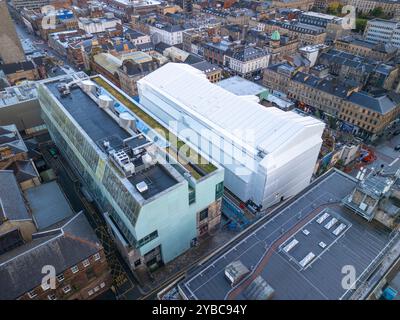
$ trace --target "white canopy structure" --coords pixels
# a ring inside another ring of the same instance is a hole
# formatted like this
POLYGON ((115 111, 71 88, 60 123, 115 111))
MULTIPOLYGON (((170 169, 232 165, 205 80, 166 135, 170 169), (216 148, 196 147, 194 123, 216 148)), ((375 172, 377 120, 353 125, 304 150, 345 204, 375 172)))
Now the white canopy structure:
POLYGON ((186 64, 169 63, 138 81, 138 89, 141 106, 166 127, 207 159, 220 164, 225 168, 225 186, 243 201, 251 200, 266 207, 297 193, 309 184, 322 142, 323 123, 311 117, 301 115, 294 112, 286 112, 274 107, 267 108, 244 97, 238 96, 214 84, 210 83, 202 72, 186 64))

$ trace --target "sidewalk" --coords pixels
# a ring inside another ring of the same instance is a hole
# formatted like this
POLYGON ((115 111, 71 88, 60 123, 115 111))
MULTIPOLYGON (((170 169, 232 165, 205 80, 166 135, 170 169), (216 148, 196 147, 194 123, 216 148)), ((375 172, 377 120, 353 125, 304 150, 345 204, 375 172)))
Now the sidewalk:
POLYGON ((151 273, 142 271, 136 272, 137 275, 145 286, 140 289, 149 292, 156 289, 161 289, 162 284, 176 275, 180 272, 185 271, 216 250, 221 247, 238 234, 238 232, 230 231, 225 228, 221 228, 212 236, 210 236, 202 241, 198 246, 190 249, 169 263, 151 273))

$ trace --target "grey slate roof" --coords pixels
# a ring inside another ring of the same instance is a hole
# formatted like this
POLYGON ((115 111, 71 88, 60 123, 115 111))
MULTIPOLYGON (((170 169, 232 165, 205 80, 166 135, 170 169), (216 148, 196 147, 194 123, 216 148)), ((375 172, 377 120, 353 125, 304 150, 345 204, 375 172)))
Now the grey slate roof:
POLYGON ((0 300, 7 300, 15 299, 28 292, 40 285, 43 277, 41 270, 44 265, 54 265, 57 275, 98 252, 101 248, 97 238, 82 212, 69 219, 67 219, 61 227, 55 230, 40 234, 34 235, 34 240, 19 247, 0 256, 0 300))
POLYGON ((159 63, 155 61, 147 61, 142 63, 138 63, 132 60, 125 60, 120 68, 122 70, 126 70, 126 74, 130 76, 144 75, 149 73, 155 70, 159 67, 159 63))
POLYGON ((5 219, 10 220, 17 220, 32 219, 27 209, 16 179, 12 170, 0 170, 0 221, 5 219))
POLYGON ((154 44, 151 42, 147 42, 149 43, 145 43, 137 44, 136 47, 139 51, 145 51, 143 52, 154 50, 155 48, 154 44))
POLYGON ((252 47, 245 47, 239 50, 235 49, 236 50, 229 50, 227 54, 228 55, 237 60, 242 61, 250 61, 267 55, 267 53, 260 49, 252 47))
POLYGON ((139 31, 129 28, 127 28, 124 33, 127 35, 129 35, 130 38, 133 39, 140 37, 145 36, 145 34, 139 31))
POLYGON ((8 167, 8 169, 13 170, 16 178, 17 182, 20 183, 38 176, 33 164, 30 160, 16 160, 12 165, 8 167))
POLYGON ((16 154, 23 152, 27 152, 28 150, 24 142, 20 136, 15 125, 8 125, 0 127, 0 146, 6 146, 10 147, 12 151, 16 154))
POLYGON ((23 61, 25 62, 21 62, 6 64, 0 65, 0 70, 3 70, 4 74, 6 74, 6 75, 15 73, 18 71, 25 70, 25 71, 29 70, 33 70, 36 68, 35 67, 32 61, 23 61))
POLYGON ((204 60, 204 61, 197 62, 191 65, 197 69, 207 73, 208 72, 213 71, 220 70, 222 69, 218 66, 209 62, 204 60))
POLYGON ((376 112, 383 114, 385 114, 396 108, 397 104, 386 95, 383 95, 379 97, 374 97, 364 92, 354 92, 347 98, 352 102, 362 106, 376 112))

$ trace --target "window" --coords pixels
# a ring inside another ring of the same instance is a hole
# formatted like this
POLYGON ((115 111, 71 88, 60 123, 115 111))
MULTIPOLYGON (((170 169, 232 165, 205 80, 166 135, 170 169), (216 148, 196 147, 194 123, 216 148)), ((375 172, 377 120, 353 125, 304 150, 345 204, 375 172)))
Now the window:
POLYGON ((74 266, 70 269, 72 273, 77 273, 79 270, 78 266, 74 266))
POLYGON ((33 290, 29 292, 28 293, 29 298, 31 298, 31 299, 37 296, 36 290, 33 290))
POLYGON ((199 220, 201 221, 207 218, 208 216, 208 208, 207 208, 203 210, 199 213, 199 220))
POLYGON ((60 282, 64 281, 64 276, 65 275, 61 274, 57 276, 57 281, 60 282))
POLYGON ((41 285, 41 286, 44 292, 45 291, 47 290, 50 289, 50 284, 45 282, 44 281, 41 285))
POLYGON ((154 239, 158 237, 158 232, 157 230, 153 231, 153 232, 146 236, 141 239, 139 239, 137 243, 138 247, 140 247, 148 243, 154 239))
POLYGON ((190 187, 189 188, 189 205, 195 203, 196 199, 196 194, 195 189, 194 189, 190 187))
POLYGON ((47 296, 48 298, 48 300, 57 300, 56 295, 55 294, 51 294, 47 296))
POLYGON ((100 259, 100 255, 101 254, 97 253, 94 255, 94 260, 96 261, 100 259))
POLYGON ((90 263, 88 259, 85 259, 82 264, 83 264, 84 267, 86 267, 90 265, 90 263))
POLYGON ((71 287, 72 286, 68 285, 64 287, 63 288, 63 292, 66 293, 70 292, 71 291, 71 287))
POLYGON ((223 182, 221 182, 217 184, 216 187, 216 199, 218 199, 222 197, 224 188, 223 186, 223 182))

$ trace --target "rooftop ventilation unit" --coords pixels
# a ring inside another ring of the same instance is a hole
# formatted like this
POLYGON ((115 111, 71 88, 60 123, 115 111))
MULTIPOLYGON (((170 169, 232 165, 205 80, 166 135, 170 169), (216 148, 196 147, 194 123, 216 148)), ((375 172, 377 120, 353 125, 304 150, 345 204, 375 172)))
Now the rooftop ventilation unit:
POLYGON ((83 89, 86 93, 94 93, 96 88, 96 85, 90 80, 84 80, 82 81, 83 89))
POLYGON ((105 109, 110 109, 113 104, 113 100, 107 95, 100 95, 98 98, 98 104, 100 108, 105 109))
POLYGON ((111 146, 109 141, 108 140, 104 140, 103 142, 103 146, 107 152, 108 150, 109 152, 109 150, 111 146))
POLYGON ((119 114, 119 123, 122 128, 135 130, 135 118, 128 112, 123 112, 119 114))
POLYGON ((123 167, 124 171, 127 176, 130 176, 134 174, 135 172, 135 165, 131 162, 126 163, 123 167))
POLYGON ((122 167, 128 163, 129 161, 129 156, 123 151, 118 151, 113 154, 114 159, 116 160, 118 164, 122 167))
POLYGON ((148 186, 145 181, 142 181, 136 184, 136 186, 137 190, 141 193, 143 193, 147 191, 148 190, 148 186))
POLYGON ((144 164, 146 168, 147 168, 153 165, 154 164, 154 160, 152 156, 150 154, 146 153, 142 156, 143 165, 144 164))
POLYGON ((247 299, 252 300, 267 300, 272 299, 274 293, 274 289, 260 276, 257 276, 247 288, 245 289, 244 294, 247 299))
POLYGON ((243 265, 241 261, 234 261, 226 266, 225 271, 225 275, 228 280, 229 280, 232 287, 239 283, 250 271, 247 267, 243 265))

